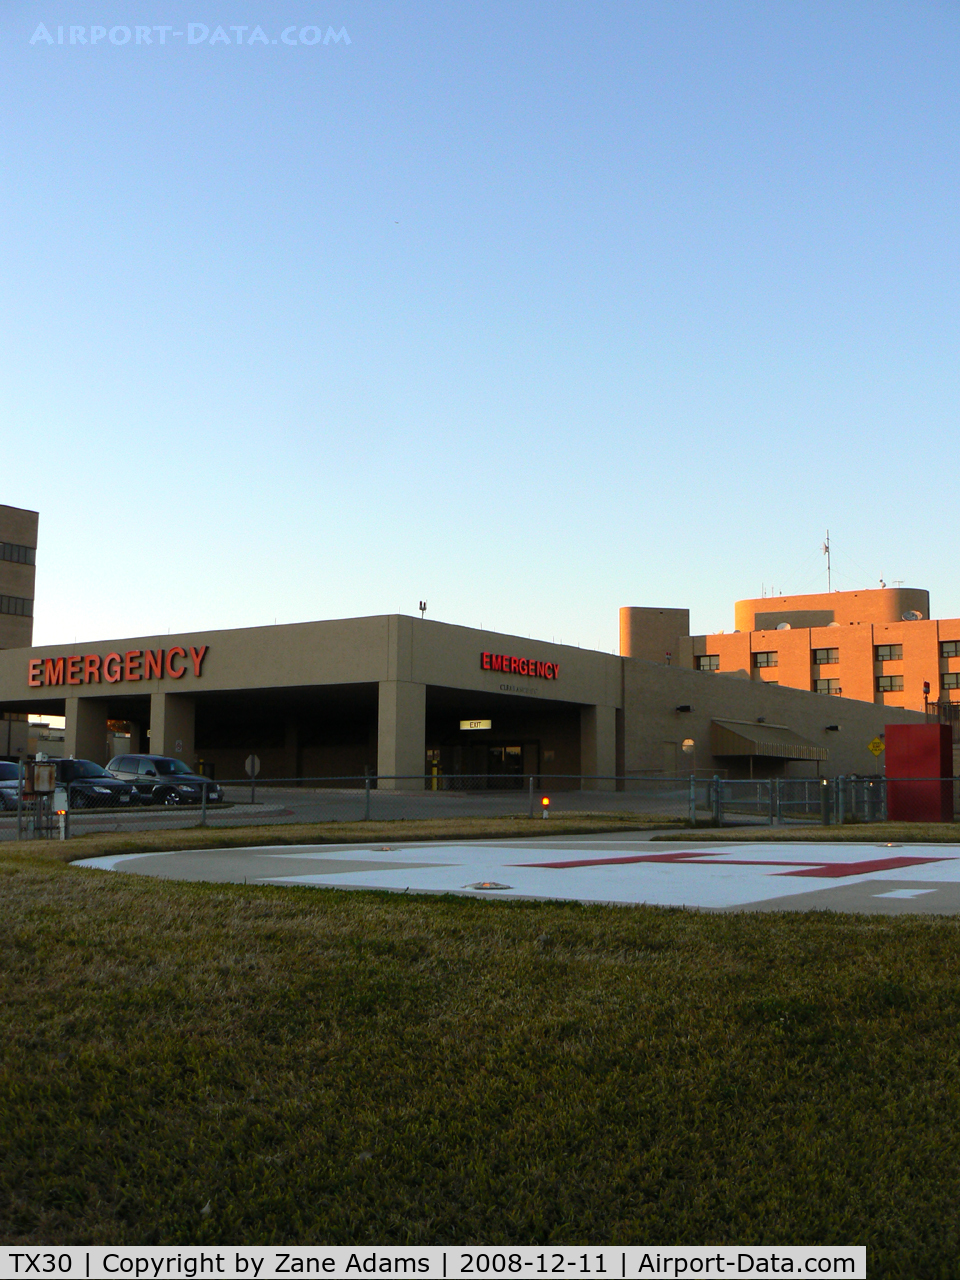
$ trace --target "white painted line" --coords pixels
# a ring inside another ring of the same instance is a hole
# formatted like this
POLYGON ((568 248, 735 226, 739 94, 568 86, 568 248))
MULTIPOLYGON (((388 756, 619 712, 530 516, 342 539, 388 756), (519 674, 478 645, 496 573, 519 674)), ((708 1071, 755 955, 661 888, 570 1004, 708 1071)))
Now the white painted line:
POLYGON ((903 888, 873 895, 878 898, 897 898, 908 899, 937 891, 934 889, 917 889, 903 888))

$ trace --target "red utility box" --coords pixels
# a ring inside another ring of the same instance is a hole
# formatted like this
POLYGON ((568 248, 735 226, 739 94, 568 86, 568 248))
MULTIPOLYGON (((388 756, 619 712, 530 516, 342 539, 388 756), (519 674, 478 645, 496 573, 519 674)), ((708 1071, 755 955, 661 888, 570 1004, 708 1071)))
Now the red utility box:
POLYGON ((952 735, 950 726, 941 724, 893 724, 885 726, 885 773, 887 781, 887 814, 889 820, 910 821, 951 822, 954 816, 953 791, 952 735))

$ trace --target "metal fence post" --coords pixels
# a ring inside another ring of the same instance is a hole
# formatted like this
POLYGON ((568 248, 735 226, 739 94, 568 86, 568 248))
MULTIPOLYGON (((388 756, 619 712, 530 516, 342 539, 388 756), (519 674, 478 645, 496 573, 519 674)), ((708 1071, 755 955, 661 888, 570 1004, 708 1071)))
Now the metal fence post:
POLYGON ((837 819, 838 825, 843 825, 845 821, 845 778, 841 775, 836 779, 837 795, 837 819))
POLYGON ((23 793, 24 783, 24 770, 23 761, 21 757, 18 767, 18 790, 17 813, 17 837, 18 843, 22 838, 23 793))
POLYGON ((534 778, 532 774, 529 778, 528 788, 529 794, 529 815, 530 819, 533 819, 535 815, 534 808, 534 778))
POLYGON ((820 786, 821 825, 828 826, 830 822, 829 789, 829 783, 828 779, 822 779, 820 786))
POLYGON ((696 778, 693 772, 690 776, 689 797, 689 820, 691 827, 696 827, 696 778))
POLYGON ((722 823, 722 802, 721 781, 718 775, 714 775, 713 782, 713 812, 715 825, 719 827, 722 823))
POLYGON ((371 779, 369 766, 365 766, 365 796, 364 819, 367 822, 370 818, 371 794, 371 779))
POLYGON ((205 779, 202 784, 201 813, 200 826, 204 828, 207 824, 207 807, 208 785, 205 779))
POLYGON ((64 818, 64 839, 69 840, 70 836, 71 798, 71 783, 67 782, 65 789, 66 795, 64 818))

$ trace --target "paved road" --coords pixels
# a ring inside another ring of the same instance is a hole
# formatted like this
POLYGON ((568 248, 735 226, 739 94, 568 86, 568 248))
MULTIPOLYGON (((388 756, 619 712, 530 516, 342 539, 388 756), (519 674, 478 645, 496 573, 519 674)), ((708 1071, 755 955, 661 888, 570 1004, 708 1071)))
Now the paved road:
POLYGON ((402 891, 676 906, 713 911, 835 910, 844 912, 950 914, 960 913, 960 845, 824 844, 664 842, 615 835, 534 840, 320 846, 170 852, 94 858, 70 865, 184 880, 279 885, 385 889, 402 891))
MULTIPOLYGON (((270 823, 304 823, 324 821, 360 821, 366 816, 367 799, 363 789, 257 787, 254 804, 248 787, 227 787, 226 797, 230 804, 222 808, 211 804, 208 810, 208 825, 226 827, 270 823)), ((470 792, 398 792, 371 790, 369 816, 374 820, 530 815, 530 799, 528 791, 470 792)), ((626 792, 577 791, 550 792, 551 813, 629 813, 686 818, 689 813, 689 793, 684 785, 667 785, 626 792)), ((73 811, 70 821, 72 834, 101 831, 177 829, 195 826, 200 818, 198 805, 178 807, 139 806, 127 811, 73 811)), ((0 839, 16 838, 16 814, 0 814, 0 839)), ((534 807, 539 812, 542 792, 535 793, 534 807)))

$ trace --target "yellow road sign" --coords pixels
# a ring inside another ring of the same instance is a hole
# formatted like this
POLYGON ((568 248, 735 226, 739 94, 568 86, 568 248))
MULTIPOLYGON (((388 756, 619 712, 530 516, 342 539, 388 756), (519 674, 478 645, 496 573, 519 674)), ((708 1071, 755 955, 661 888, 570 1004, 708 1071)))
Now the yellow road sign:
POLYGON ((868 745, 868 749, 877 757, 885 750, 885 744, 877 735, 868 745))

